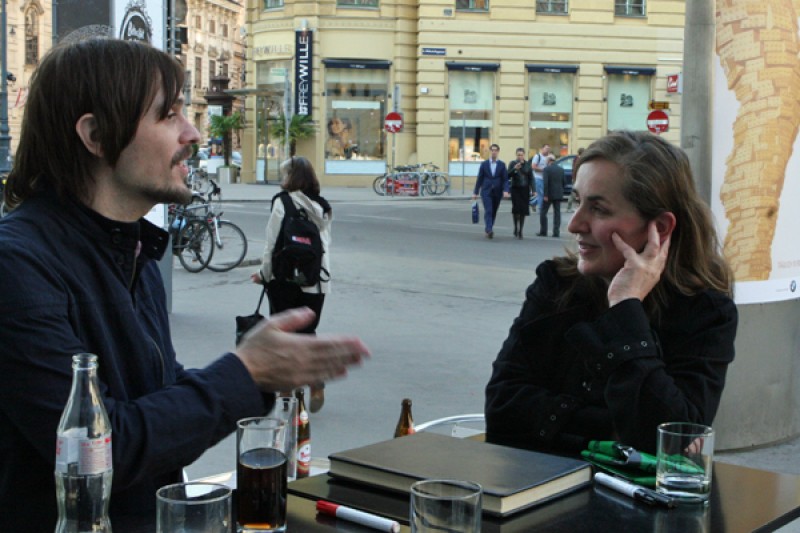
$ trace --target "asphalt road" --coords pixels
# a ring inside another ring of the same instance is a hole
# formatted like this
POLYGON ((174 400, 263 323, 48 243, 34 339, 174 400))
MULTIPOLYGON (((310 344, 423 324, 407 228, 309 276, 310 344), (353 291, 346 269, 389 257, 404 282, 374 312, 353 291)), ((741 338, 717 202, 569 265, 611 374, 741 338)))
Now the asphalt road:
MULTIPOLYGON (((572 239, 564 230, 562 239, 530 237, 520 240, 513 238, 509 201, 503 204, 494 240, 485 239, 481 224, 471 225, 468 200, 334 202, 333 206, 332 291, 326 301, 318 333, 346 333, 359 335, 372 350, 372 358, 343 380, 328 384, 325 408, 311 417, 313 457, 325 457, 331 452, 391 438, 403 398, 412 398, 414 419, 418 423, 447 415, 483 412, 483 390, 491 371, 491 365, 521 304, 526 286, 533 280, 535 266, 544 259, 563 252, 572 239)), ((233 347, 234 316, 252 313, 258 298, 257 287, 248 281, 256 266, 238 268, 228 273, 186 273, 177 262, 173 271, 173 336, 180 360, 188 367, 202 366, 233 347)), ((225 216, 242 227, 249 240, 248 258, 259 259, 264 243, 264 228, 269 209, 267 202, 226 203, 225 216)), ((230 437, 204 455, 188 469, 192 478, 235 468, 234 441, 230 437)), ((529 217, 526 232, 532 236, 538 231, 538 218, 529 217)))

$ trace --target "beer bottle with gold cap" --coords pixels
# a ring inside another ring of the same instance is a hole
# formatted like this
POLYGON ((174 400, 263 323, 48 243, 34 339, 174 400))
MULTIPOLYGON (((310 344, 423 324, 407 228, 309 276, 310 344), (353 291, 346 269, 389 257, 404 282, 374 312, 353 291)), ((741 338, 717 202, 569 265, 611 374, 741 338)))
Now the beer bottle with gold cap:
POLYGON ((402 408, 399 420, 396 427, 394 435, 395 438, 409 435, 415 433, 414 425, 412 416, 411 407, 412 401, 407 398, 402 400, 402 408))
POLYGON ((295 390, 295 395, 298 401, 297 412, 297 417, 295 423, 297 427, 297 479, 308 477, 310 472, 311 454, 311 448, 310 425, 309 415, 304 402, 304 391, 302 387, 295 390))

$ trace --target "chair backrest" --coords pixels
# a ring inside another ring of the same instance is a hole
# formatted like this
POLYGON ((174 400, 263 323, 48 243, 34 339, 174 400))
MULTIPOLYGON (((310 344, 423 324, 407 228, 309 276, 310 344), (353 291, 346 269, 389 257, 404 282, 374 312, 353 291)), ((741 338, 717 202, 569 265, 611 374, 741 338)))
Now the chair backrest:
POLYGON ((433 420, 419 424, 415 426, 416 431, 430 431, 436 433, 448 434, 454 437, 460 438, 464 438, 480 434, 485 432, 485 418, 483 413, 475 413, 473 414, 467 414, 450 416, 433 420))

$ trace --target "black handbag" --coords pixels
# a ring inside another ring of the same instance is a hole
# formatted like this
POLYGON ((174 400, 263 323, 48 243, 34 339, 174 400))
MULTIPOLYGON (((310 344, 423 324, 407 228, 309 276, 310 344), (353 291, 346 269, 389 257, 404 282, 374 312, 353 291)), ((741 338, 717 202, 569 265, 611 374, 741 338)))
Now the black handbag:
POLYGON ((262 286, 262 290, 255 313, 251 315, 243 316, 235 316, 236 326, 236 345, 238 346, 246 333, 265 318, 260 312, 260 308, 263 302, 264 297, 266 293, 266 286, 262 286))

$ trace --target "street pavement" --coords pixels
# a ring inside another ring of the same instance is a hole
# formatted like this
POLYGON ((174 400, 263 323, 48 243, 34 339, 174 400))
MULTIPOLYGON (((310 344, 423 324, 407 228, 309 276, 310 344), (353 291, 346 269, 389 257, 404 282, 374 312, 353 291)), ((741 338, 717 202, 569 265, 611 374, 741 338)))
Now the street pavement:
MULTIPOLYGON (((348 274, 337 278, 334 296, 327 301, 320 333, 358 333, 373 349, 373 357, 344 381, 328 384, 326 407, 312 418, 312 456, 324 457, 333 452, 391 437, 403 397, 412 397, 416 423, 449 415, 482 411, 483 387, 490 373, 490 365, 518 308, 530 273, 519 269, 463 265, 457 270, 446 271, 464 285, 464 294, 456 295, 454 291, 416 290, 418 280, 404 279, 402 259, 392 259, 399 265, 380 287, 370 283, 370 255, 351 253, 333 256, 349 262, 336 268, 348 274), (499 297, 478 287, 483 275, 499 281, 499 297), (476 356, 462 354, 452 347, 465 345, 465 335, 476 356), (462 316, 481 317, 480 323, 465 325, 462 316)), ((260 259, 261 247, 251 245, 246 266, 225 274, 205 272, 192 276, 177 268, 173 272, 173 337, 181 360, 187 367, 207 365, 216 354, 232 349, 234 316, 253 313, 257 293, 247 279, 260 259)), ((788 441, 745 450, 719 452, 716 458, 721 461, 800 475, 800 437, 788 441)), ((458 201, 452 207, 464 210, 472 195, 457 192, 440 197, 411 198, 378 196, 369 188, 326 187, 323 194, 331 203, 368 205, 379 202, 418 207, 421 202, 458 201)), ((234 469, 235 444, 231 436, 213 448, 187 469, 192 478, 234 469)), ((281 190, 276 184, 224 184, 222 201, 233 204, 268 201, 281 190)))

